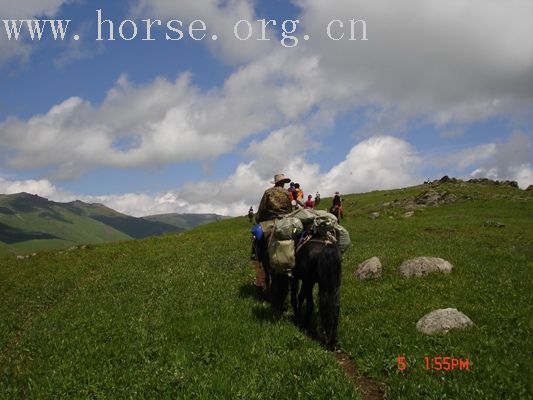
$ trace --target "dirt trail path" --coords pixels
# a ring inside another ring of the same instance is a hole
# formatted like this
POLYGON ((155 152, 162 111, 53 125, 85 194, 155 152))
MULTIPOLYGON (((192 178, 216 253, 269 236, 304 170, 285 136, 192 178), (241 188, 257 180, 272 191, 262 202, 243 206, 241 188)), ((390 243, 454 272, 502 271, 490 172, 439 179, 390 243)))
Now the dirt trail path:
POLYGON ((364 400, 380 400, 384 399, 384 390, 379 384, 372 379, 360 373, 355 363, 346 353, 341 350, 338 350, 333 353, 336 361, 342 368, 351 380, 354 382, 358 389, 364 400))

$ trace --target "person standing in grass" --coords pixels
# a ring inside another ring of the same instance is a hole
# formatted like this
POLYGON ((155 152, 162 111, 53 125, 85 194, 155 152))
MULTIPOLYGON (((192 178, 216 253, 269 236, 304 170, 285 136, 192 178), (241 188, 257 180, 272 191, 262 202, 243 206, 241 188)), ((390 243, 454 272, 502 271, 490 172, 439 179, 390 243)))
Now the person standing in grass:
POLYGON ((253 207, 251 206, 248 213, 248 217, 251 224, 253 221, 254 214, 253 210, 253 207))

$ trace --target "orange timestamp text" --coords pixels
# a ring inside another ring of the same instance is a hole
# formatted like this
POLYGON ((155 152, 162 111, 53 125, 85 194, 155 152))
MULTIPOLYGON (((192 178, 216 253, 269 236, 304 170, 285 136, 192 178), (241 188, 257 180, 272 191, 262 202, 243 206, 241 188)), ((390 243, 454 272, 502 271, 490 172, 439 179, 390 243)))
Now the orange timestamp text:
MULTIPOLYGON (((460 358, 445 356, 425 356, 423 365, 425 370, 432 371, 442 371, 465 370, 470 370, 471 365, 472 365, 469 358, 460 358)), ((397 361, 398 371, 404 371, 409 368, 409 364, 405 356, 398 356, 397 361)))

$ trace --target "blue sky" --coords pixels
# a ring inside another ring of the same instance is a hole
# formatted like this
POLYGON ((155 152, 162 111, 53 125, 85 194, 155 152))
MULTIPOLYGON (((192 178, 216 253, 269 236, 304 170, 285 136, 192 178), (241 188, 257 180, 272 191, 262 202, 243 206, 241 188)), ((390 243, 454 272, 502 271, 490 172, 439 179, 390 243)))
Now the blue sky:
POLYGON ((334 0, 326 4, 318 0, 280 1, 209 1, 133 0, 126 2, 43 0, 29 0, 19 4, 0 4, 0 19, 71 19, 65 41, 54 41, 49 33, 38 43, 22 30, 23 39, 8 41, 5 30, 0 29, 0 192, 11 193, 23 190, 61 201, 76 199, 101 202, 134 216, 168 212, 217 212, 227 214, 244 214, 250 205, 255 206, 274 173, 283 172, 301 183, 307 193, 358 192, 415 184, 447 174, 463 178, 482 177, 517 180, 523 189, 533 182, 532 156, 533 104, 533 5, 526 0, 453 2, 408 0, 400 5, 391 0, 365 1, 334 0), (171 19, 180 19, 184 26, 198 18, 207 23, 209 39, 214 32, 220 39, 166 41, 164 24, 171 19), (122 20, 133 19, 140 30, 135 40, 97 41, 97 9, 115 24, 115 36, 122 20), (348 28, 350 18, 366 20, 367 40, 346 40, 333 40, 327 35, 327 23, 341 19, 348 28), (282 20, 299 19, 298 46, 287 48, 280 44, 282 20), (255 34, 249 41, 236 41, 232 28, 241 18, 251 22, 255 34), (164 25, 153 32, 156 41, 142 41, 145 17, 162 19, 164 25), (261 18, 278 20, 276 29, 268 28, 269 42, 255 40, 261 18))

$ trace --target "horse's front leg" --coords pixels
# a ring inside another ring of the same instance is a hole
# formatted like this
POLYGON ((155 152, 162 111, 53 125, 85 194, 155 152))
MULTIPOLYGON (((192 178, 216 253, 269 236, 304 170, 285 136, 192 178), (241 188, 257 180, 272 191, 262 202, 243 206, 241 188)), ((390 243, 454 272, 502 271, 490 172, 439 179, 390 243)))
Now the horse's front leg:
POLYGON ((298 323, 299 319, 299 313, 298 302, 297 298, 299 286, 299 281, 295 276, 291 277, 290 285, 291 291, 291 303, 295 317, 295 322, 298 323))
POLYGON ((305 279, 303 282, 299 297, 300 303, 300 309, 303 305, 303 300, 305 297, 306 307, 306 311, 304 319, 304 326, 310 329, 310 324, 312 315, 314 310, 313 293, 313 284, 311 280, 305 279))
POLYGON ((305 283, 303 279, 302 281, 302 285, 299 291, 297 299, 297 311, 299 320, 297 321, 300 321, 301 313, 302 308, 305 301, 306 296, 304 284, 305 286, 305 283))

